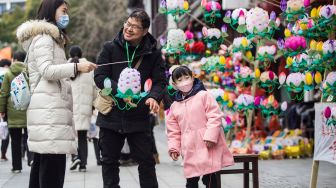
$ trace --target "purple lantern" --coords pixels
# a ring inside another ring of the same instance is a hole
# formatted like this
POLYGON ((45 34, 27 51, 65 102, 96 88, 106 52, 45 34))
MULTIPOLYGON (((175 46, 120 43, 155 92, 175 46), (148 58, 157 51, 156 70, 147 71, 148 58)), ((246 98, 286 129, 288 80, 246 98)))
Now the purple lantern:
POLYGON ((229 10, 225 13, 225 17, 231 18, 229 17, 231 17, 231 11, 229 10))
POLYGON ((228 32, 227 31, 227 26, 225 24, 221 27, 221 31, 224 33, 228 32))
POLYGON ((279 48, 279 49, 283 49, 284 47, 285 41, 282 39, 278 39, 277 44, 279 48))
POLYGON ((270 19, 274 21, 276 20, 276 14, 273 10, 270 15, 270 19))
POLYGON ((203 37, 202 32, 197 32, 196 34, 198 39, 201 39, 203 37))
POLYGON ((163 46, 164 46, 166 42, 166 38, 165 37, 161 37, 160 40, 160 45, 163 46))
POLYGON ((283 12, 286 11, 287 7, 287 3, 286 0, 281 0, 280 4, 280 8, 283 12))
POLYGON ((160 5, 160 7, 165 8, 166 6, 166 1, 165 0, 161 0, 160 5))

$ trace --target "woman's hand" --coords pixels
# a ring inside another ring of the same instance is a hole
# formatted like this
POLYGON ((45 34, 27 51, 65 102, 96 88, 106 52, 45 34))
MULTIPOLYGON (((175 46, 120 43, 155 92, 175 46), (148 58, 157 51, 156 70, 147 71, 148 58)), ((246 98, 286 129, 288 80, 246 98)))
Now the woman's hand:
POLYGON ((209 141, 205 141, 206 146, 209 148, 211 148, 215 146, 216 144, 216 143, 209 141))
POLYGON ((81 62, 77 64, 77 69, 80 73, 81 72, 85 73, 90 72, 98 67, 97 66, 97 65, 93 63, 89 62, 81 62))
POLYGON ((172 152, 171 151, 170 156, 174 161, 177 161, 179 157, 179 153, 177 152, 172 152))

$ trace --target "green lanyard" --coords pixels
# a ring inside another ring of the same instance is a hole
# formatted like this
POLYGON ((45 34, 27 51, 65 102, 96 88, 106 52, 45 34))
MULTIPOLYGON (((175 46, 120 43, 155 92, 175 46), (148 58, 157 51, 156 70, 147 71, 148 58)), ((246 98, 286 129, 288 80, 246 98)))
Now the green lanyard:
POLYGON ((132 62, 133 62, 136 51, 139 46, 138 44, 135 49, 131 58, 130 60, 128 45, 128 43, 126 40, 126 50, 127 54, 128 66, 129 67, 131 68, 132 62))

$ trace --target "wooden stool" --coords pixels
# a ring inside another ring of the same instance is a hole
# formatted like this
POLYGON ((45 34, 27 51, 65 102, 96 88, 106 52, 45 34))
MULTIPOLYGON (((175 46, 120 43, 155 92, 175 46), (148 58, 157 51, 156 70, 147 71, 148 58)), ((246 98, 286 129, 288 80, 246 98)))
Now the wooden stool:
POLYGON ((243 169, 231 169, 218 171, 216 174, 216 176, 218 184, 218 188, 221 188, 221 177, 220 179, 221 174, 238 174, 243 173, 244 175, 244 188, 249 188, 249 174, 252 173, 253 187, 253 188, 257 188, 259 187, 258 168, 258 155, 252 154, 242 154, 238 155, 234 155, 234 162, 237 163, 243 163, 243 169), (249 168, 249 164, 252 163, 252 169, 249 168))

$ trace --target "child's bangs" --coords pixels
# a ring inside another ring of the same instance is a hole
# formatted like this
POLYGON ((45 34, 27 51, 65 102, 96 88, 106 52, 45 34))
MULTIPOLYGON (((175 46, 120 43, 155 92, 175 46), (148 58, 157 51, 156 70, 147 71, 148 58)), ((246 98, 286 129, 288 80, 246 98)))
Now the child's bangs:
POLYGON ((173 71, 172 78, 174 82, 178 79, 182 77, 183 76, 192 76, 192 72, 191 71, 188 67, 184 66, 181 66, 177 68, 173 71))

